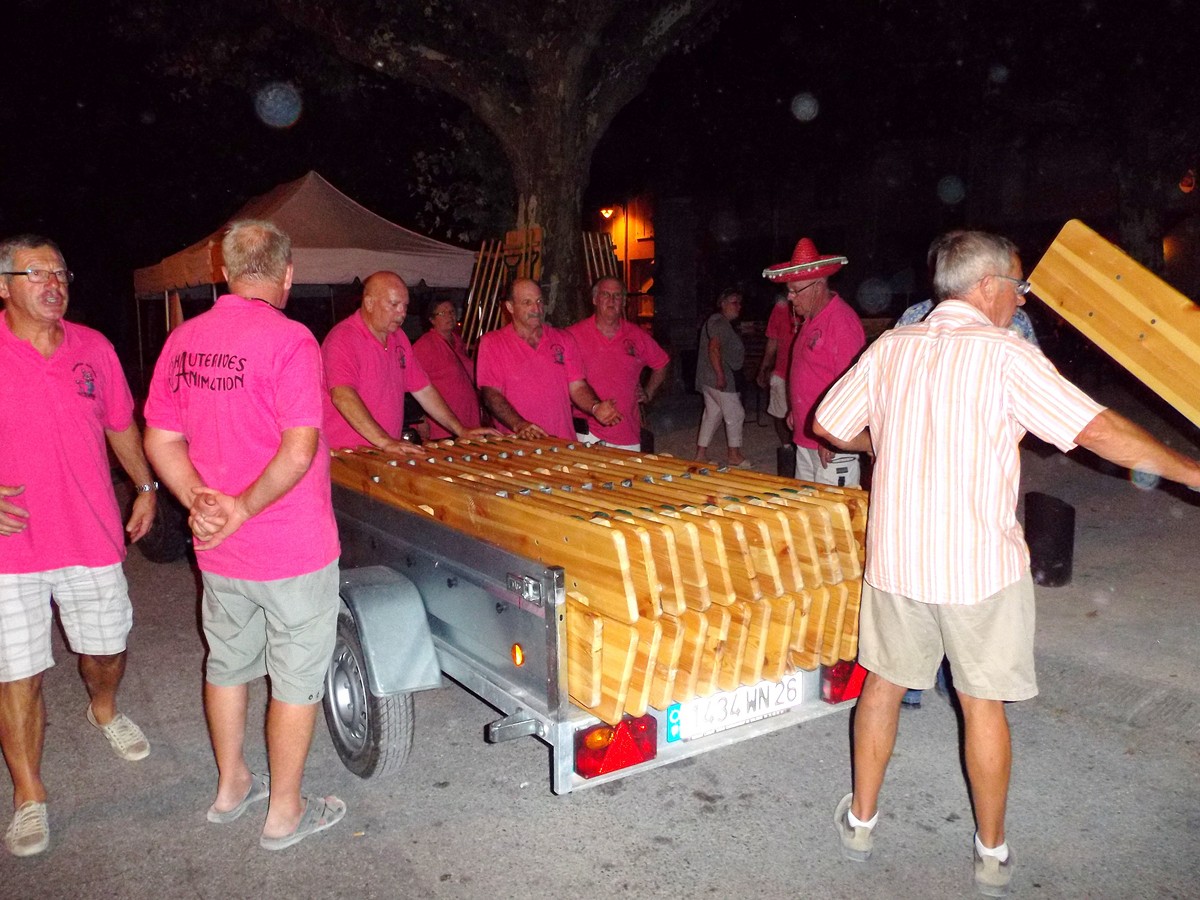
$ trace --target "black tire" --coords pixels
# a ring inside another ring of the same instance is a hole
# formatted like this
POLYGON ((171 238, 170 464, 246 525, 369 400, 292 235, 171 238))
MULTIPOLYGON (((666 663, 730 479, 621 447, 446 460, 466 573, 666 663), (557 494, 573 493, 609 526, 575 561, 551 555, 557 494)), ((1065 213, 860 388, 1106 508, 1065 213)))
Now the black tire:
POLYGON ((135 545, 146 559, 155 563, 170 563, 185 557, 191 548, 191 535, 186 523, 186 516, 182 508, 174 498, 163 489, 158 493, 155 519, 151 528, 135 545))
POLYGON ((410 753, 413 741, 414 705, 411 693, 376 696, 371 694, 367 681, 365 657, 354 618, 344 612, 339 616, 334 654, 326 677, 323 707, 326 721, 333 743, 345 767, 362 779, 393 773, 402 768, 410 753))

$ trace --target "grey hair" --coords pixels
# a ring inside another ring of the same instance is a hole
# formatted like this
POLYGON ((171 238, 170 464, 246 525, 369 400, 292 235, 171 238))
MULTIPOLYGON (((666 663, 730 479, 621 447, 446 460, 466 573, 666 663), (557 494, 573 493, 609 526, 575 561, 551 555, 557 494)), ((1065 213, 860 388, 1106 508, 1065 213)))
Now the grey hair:
POLYGON ((623 294, 627 294, 628 290, 621 278, 611 275, 602 275, 594 281, 591 287, 591 296, 594 301, 599 291, 600 284, 606 281, 613 281, 619 284, 623 294))
POLYGON ((938 301, 951 297, 960 297, 983 278, 990 275, 1007 273, 1018 250, 1013 242, 1001 236, 979 231, 965 231, 947 238, 938 250, 933 282, 935 296, 938 301))
POLYGON ((0 271, 12 271, 15 264, 15 257, 17 252, 49 247, 61 258, 63 257, 61 250, 55 242, 43 236, 31 233, 25 233, 7 239, 0 243, 0 271))
POLYGON ((291 238, 270 221, 247 219, 234 222, 223 237, 221 245, 223 261, 229 282, 245 279, 253 279, 274 282, 282 282, 286 276, 287 268, 291 261, 291 238))

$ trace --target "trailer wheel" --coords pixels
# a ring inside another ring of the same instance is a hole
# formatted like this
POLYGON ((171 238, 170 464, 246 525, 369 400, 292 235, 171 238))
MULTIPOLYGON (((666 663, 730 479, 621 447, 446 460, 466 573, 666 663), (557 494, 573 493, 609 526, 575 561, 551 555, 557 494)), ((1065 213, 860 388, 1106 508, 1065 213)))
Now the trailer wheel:
POLYGON ((413 739, 414 706, 411 693, 376 696, 370 693, 367 678, 367 665, 354 618, 344 612, 339 616, 334 654, 326 678, 323 707, 328 729, 339 756, 348 770, 364 779, 397 771, 404 765, 411 750, 413 739))

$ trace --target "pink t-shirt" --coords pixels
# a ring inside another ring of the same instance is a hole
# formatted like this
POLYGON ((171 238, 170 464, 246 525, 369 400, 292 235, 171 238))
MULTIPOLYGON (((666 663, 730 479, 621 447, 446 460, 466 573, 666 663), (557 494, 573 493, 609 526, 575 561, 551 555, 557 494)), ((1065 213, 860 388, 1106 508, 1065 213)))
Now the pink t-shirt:
POLYGON ((765 337, 777 341, 778 349, 772 374, 787 380, 792 350, 792 343, 798 329, 798 321, 792 310, 790 302, 785 300, 776 303, 770 314, 765 331, 765 337))
POLYGON ((827 305, 813 317, 804 321, 792 347, 793 356, 789 380, 789 395, 794 418, 793 439, 798 447, 815 448, 819 445, 812 433, 812 413, 823 394, 848 368, 865 345, 865 335, 859 316, 834 292, 827 305))
POLYGON ((64 339, 50 359, 10 331, 5 314, 0 314, 0 485, 25 485, 24 493, 6 499, 30 512, 24 532, 0 539, 0 573, 13 574, 45 571, 73 565, 96 567, 121 563, 126 554, 122 522, 112 483, 105 431, 123 431, 131 425, 133 405, 127 383, 111 344, 96 330, 63 321, 64 339))
MULTIPOLYGON (((355 389, 373 417, 390 437, 399 438, 404 424, 404 396, 406 392, 419 391, 429 384, 429 379, 414 353, 407 336, 399 330, 388 336, 385 346, 369 330, 359 310, 333 327, 321 347, 326 383, 329 389, 347 385, 355 389)), ((369 444, 338 411, 327 393, 324 398, 325 435, 332 449, 354 448, 369 444)))
MULTIPOLYGON (((156 365, 144 411, 149 426, 186 435, 190 457, 205 484, 233 496, 243 492, 261 473, 279 449, 283 430, 301 427, 321 427, 324 389, 319 346, 309 330, 264 301, 224 294, 208 312, 184 322, 171 333, 156 365)), ((265 581, 306 574, 323 568, 340 555, 331 499, 329 450, 323 434, 309 469, 289 492, 248 521, 216 548, 196 553, 201 570, 237 579, 265 581)))
MULTIPOLYGON (((449 342, 435 331, 431 330, 418 339, 413 346, 413 351, 431 382, 465 428, 478 428, 481 423, 479 403, 472 376, 474 364, 466 352, 464 343, 457 333, 451 332, 449 342)), ((427 416, 431 439, 453 437, 431 417, 427 416)))
POLYGON ((583 362, 585 377, 600 399, 612 399, 624 420, 613 426, 603 426, 594 417, 587 416, 591 435, 611 444, 628 445, 639 443, 641 423, 637 392, 643 368, 660 369, 667 364, 669 357, 647 332, 623 319, 616 335, 610 339, 600 332, 593 316, 571 326, 567 331, 576 339, 583 362))
MULTIPOLYGON (((584 378, 582 362, 574 339, 568 332, 546 325, 536 350, 516 334, 515 329, 511 324, 482 336, 477 363, 477 383, 480 388, 491 387, 499 391, 523 418, 539 426, 550 435, 567 439, 575 437, 569 385, 584 378)), ((498 424, 500 431, 510 431, 505 426, 498 424)))

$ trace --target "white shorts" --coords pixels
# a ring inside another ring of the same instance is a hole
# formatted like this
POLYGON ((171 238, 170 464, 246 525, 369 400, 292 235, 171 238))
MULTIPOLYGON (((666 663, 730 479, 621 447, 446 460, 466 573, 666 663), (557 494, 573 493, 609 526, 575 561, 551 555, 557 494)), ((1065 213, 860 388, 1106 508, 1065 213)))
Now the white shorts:
POLYGON ((860 456, 856 453, 837 453, 826 467, 821 464, 817 448, 798 447, 796 449, 796 479, 829 486, 858 487, 861 483, 861 467, 860 456))
POLYGON ((74 566, 34 573, 0 574, 0 682, 11 682, 31 677, 55 665, 51 647, 52 601, 59 608, 59 616, 71 648, 78 654, 105 656, 123 652, 132 626, 132 612, 127 583, 121 563, 100 567, 74 566))
POLYGON ((767 411, 773 418, 785 419, 789 411, 787 384, 784 378, 772 373, 769 383, 769 401, 767 411))

